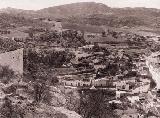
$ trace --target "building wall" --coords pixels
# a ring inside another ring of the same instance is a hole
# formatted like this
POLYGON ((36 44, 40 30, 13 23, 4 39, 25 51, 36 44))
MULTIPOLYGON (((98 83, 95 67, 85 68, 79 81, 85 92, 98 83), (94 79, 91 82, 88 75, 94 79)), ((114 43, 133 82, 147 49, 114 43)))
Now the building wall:
POLYGON ((101 87, 109 86, 109 80, 107 79, 97 79, 99 80, 94 80, 93 83, 94 86, 98 87, 103 86, 101 87))
POLYGON ((110 83, 108 79, 101 79, 93 80, 91 79, 90 81, 76 80, 63 80, 59 82, 62 83, 67 86, 72 86, 76 87, 81 86, 82 87, 89 86, 102 87, 111 86, 112 85, 111 82, 110 83))
POLYGON ((113 86, 115 86, 117 90, 129 90, 129 84, 126 83, 126 81, 115 81, 117 82, 113 82, 113 86))
POLYGON ((70 86, 75 86, 73 87, 80 86, 91 86, 91 81, 87 82, 78 80, 74 80, 66 81, 68 80, 64 80, 61 82, 65 84, 63 85, 70 86))

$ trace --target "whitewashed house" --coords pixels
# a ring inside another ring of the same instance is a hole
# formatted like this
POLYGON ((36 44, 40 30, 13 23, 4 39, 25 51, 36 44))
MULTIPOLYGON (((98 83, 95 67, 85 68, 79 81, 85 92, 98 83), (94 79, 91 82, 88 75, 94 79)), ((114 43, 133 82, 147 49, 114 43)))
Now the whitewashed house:
POLYGON ((64 75, 66 76, 58 77, 60 82, 61 83, 66 86, 80 87, 83 86, 91 86, 92 81, 89 79, 84 79, 79 76, 75 75, 64 75))
POLYGON ((129 85, 130 84, 126 83, 126 81, 122 80, 124 81, 117 81, 113 82, 113 86, 117 87, 116 88, 116 90, 127 90, 125 91, 129 90, 129 85))
POLYGON ((94 79, 94 77, 87 78, 83 78, 79 76, 75 75, 66 75, 64 76, 58 76, 59 80, 59 82, 66 86, 81 87, 92 87, 90 86, 99 87, 107 87, 112 85, 112 83, 109 78, 94 79))
POLYGON ((98 79, 92 80, 92 85, 96 86, 97 87, 105 87, 110 85, 110 84, 109 80, 110 82, 109 78, 100 78, 102 79, 98 79))
POLYGON ((126 91, 116 91, 116 99, 117 99, 121 98, 121 96, 127 93, 126 91))
POLYGON ((139 100, 139 96, 129 96, 127 97, 130 102, 133 103, 140 101, 139 100))

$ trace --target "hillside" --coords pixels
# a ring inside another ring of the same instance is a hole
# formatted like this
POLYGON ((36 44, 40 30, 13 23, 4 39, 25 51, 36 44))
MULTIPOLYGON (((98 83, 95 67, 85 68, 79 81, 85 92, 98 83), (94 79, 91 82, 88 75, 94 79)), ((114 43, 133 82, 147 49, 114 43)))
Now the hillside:
POLYGON ((75 3, 58 6, 50 7, 35 11, 29 10, 25 10, 10 8, 2 9, 1 8, 0 13, 4 13, 11 14, 17 16, 21 16, 27 18, 37 18, 44 17, 56 19, 54 18, 60 18, 67 21, 68 22, 81 24, 81 23, 85 24, 98 25, 106 25, 116 27, 120 27, 127 26, 131 27, 138 26, 150 26, 155 27, 156 25, 157 27, 160 22, 160 11, 159 9, 149 8, 113 8, 109 7, 106 5, 101 3, 89 2, 82 2, 78 3, 75 3))
POLYGON ((40 15, 37 14, 36 11, 32 10, 27 10, 19 9, 8 7, 6 8, 0 9, 0 13, 3 13, 10 14, 23 17, 28 18, 38 17, 39 16, 40 18, 40 15))
POLYGON ((0 28, 14 28, 20 26, 47 26, 47 24, 40 21, 37 21, 33 19, 25 17, 21 15, 9 13, 0 13, 0 28))
POLYGON ((121 16, 113 14, 108 15, 100 14, 92 14, 94 15, 89 15, 86 17, 71 17, 66 20, 70 23, 86 24, 95 25, 99 26, 102 25, 106 25, 112 27, 121 27, 126 26, 131 27, 145 25, 148 23, 146 22, 142 19, 135 16, 121 16))
POLYGON ((72 22, 81 24, 102 25, 106 25, 116 27, 127 26, 131 27, 136 26, 143 26, 141 25, 150 26, 157 26, 159 21, 160 14, 160 10, 159 9, 149 8, 111 8, 104 4, 92 2, 83 2, 79 3, 76 3, 58 6, 47 8, 38 11, 36 12, 45 16, 56 18, 67 18, 68 21, 72 23, 72 22))
POLYGON ((58 6, 47 8, 37 11, 39 13, 43 15, 46 15, 56 17, 63 17, 78 16, 82 16, 94 14, 107 14, 110 10, 110 8, 109 7, 105 5, 100 3, 88 2, 82 2, 80 3, 76 3, 64 5, 58 6))

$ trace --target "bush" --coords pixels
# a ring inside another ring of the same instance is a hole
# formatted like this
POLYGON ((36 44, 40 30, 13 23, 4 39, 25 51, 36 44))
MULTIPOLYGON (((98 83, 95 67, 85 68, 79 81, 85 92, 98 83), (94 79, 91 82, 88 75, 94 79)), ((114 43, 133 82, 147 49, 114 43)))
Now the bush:
POLYGON ((44 83, 40 82, 36 82, 33 84, 34 92, 34 98, 35 102, 39 103, 42 102, 48 104, 50 104, 51 99, 51 95, 49 91, 49 87, 44 83))
POLYGON ((82 115, 83 118, 118 118, 118 117, 115 112, 115 107, 111 106, 110 106, 109 102, 115 95, 116 94, 112 91, 104 90, 79 90, 80 95, 81 99, 80 98, 80 103, 79 107, 77 104, 78 110, 77 112, 81 115, 82 115))
POLYGON ((10 39, 0 39, 0 45, 2 50, 3 48, 3 51, 13 51, 23 46, 17 43, 17 42, 10 39))
POLYGON ((8 83, 10 80, 15 78, 15 76, 14 71, 7 66, 0 66, 0 78, 1 82, 6 83, 8 83))

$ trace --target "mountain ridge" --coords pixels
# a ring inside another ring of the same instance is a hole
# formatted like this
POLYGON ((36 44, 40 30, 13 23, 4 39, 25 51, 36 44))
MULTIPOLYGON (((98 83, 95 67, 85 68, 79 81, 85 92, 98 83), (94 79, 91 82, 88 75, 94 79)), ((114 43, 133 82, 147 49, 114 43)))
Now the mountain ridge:
POLYGON ((153 13, 154 11, 154 14, 158 14, 159 17, 160 15, 160 9, 153 8, 137 7, 133 8, 129 7, 121 8, 113 8, 106 5, 106 4, 94 2, 77 2, 79 3, 74 3, 62 5, 56 6, 45 8, 38 10, 26 10, 13 8, 9 7, 0 9, 0 13, 16 14, 23 15, 29 15, 31 14, 36 16, 55 17, 65 17, 81 15, 101 14, 114 13, 118 14, 119 11, 119 14, 126 14, 128 11, 128 14, 133 13, 138 11, 141 12, 148 12, 148 11, 153 13))
MULTIPOLYGON (((29 18, 43 18, 41 17, 47 18, 51 18, 55 19, 56 18, 69 19, 69 21, 73 21, 72 17, 73 18, 75 18, 79 20, 77 22, 89 23, 90 18, 96 22, 111 22, 110 24, 114 26, 114 23, 122 23, 122 25, 125 25, 125 21, 124 23, 123 20, 127 21, 127 24, 129 21, 129 25, 133 26, 134 25, 145 25, 143 24, 150 25, 155 25, 160 22, 160 9, 152 8, 139 7, 133 8, 125 7, 127 8, 113 8, 109 7, 106 5, 101 3, 91 2, 80 2, 78 3, 67 4, 63 5, 50 7, 35 11, 33 10, 26 10, 10 8, 0 10, 0 13, 5 13, 10 14, 17 15, 29 18), (99 18, 99 15, 103 16, 103 18, 99 18), (118 18, 120 21, 115 20, 118 18), (87 22, 83 22, 87 20, 88 20, 87 22), (110 17, 111 15, 111 19, 110 17)), ((98 23, 98 25, 104 25, 106 24, 104 23, 98 23)), ((109 24, 107 23, 106 23, 107 26, 109 24)))

